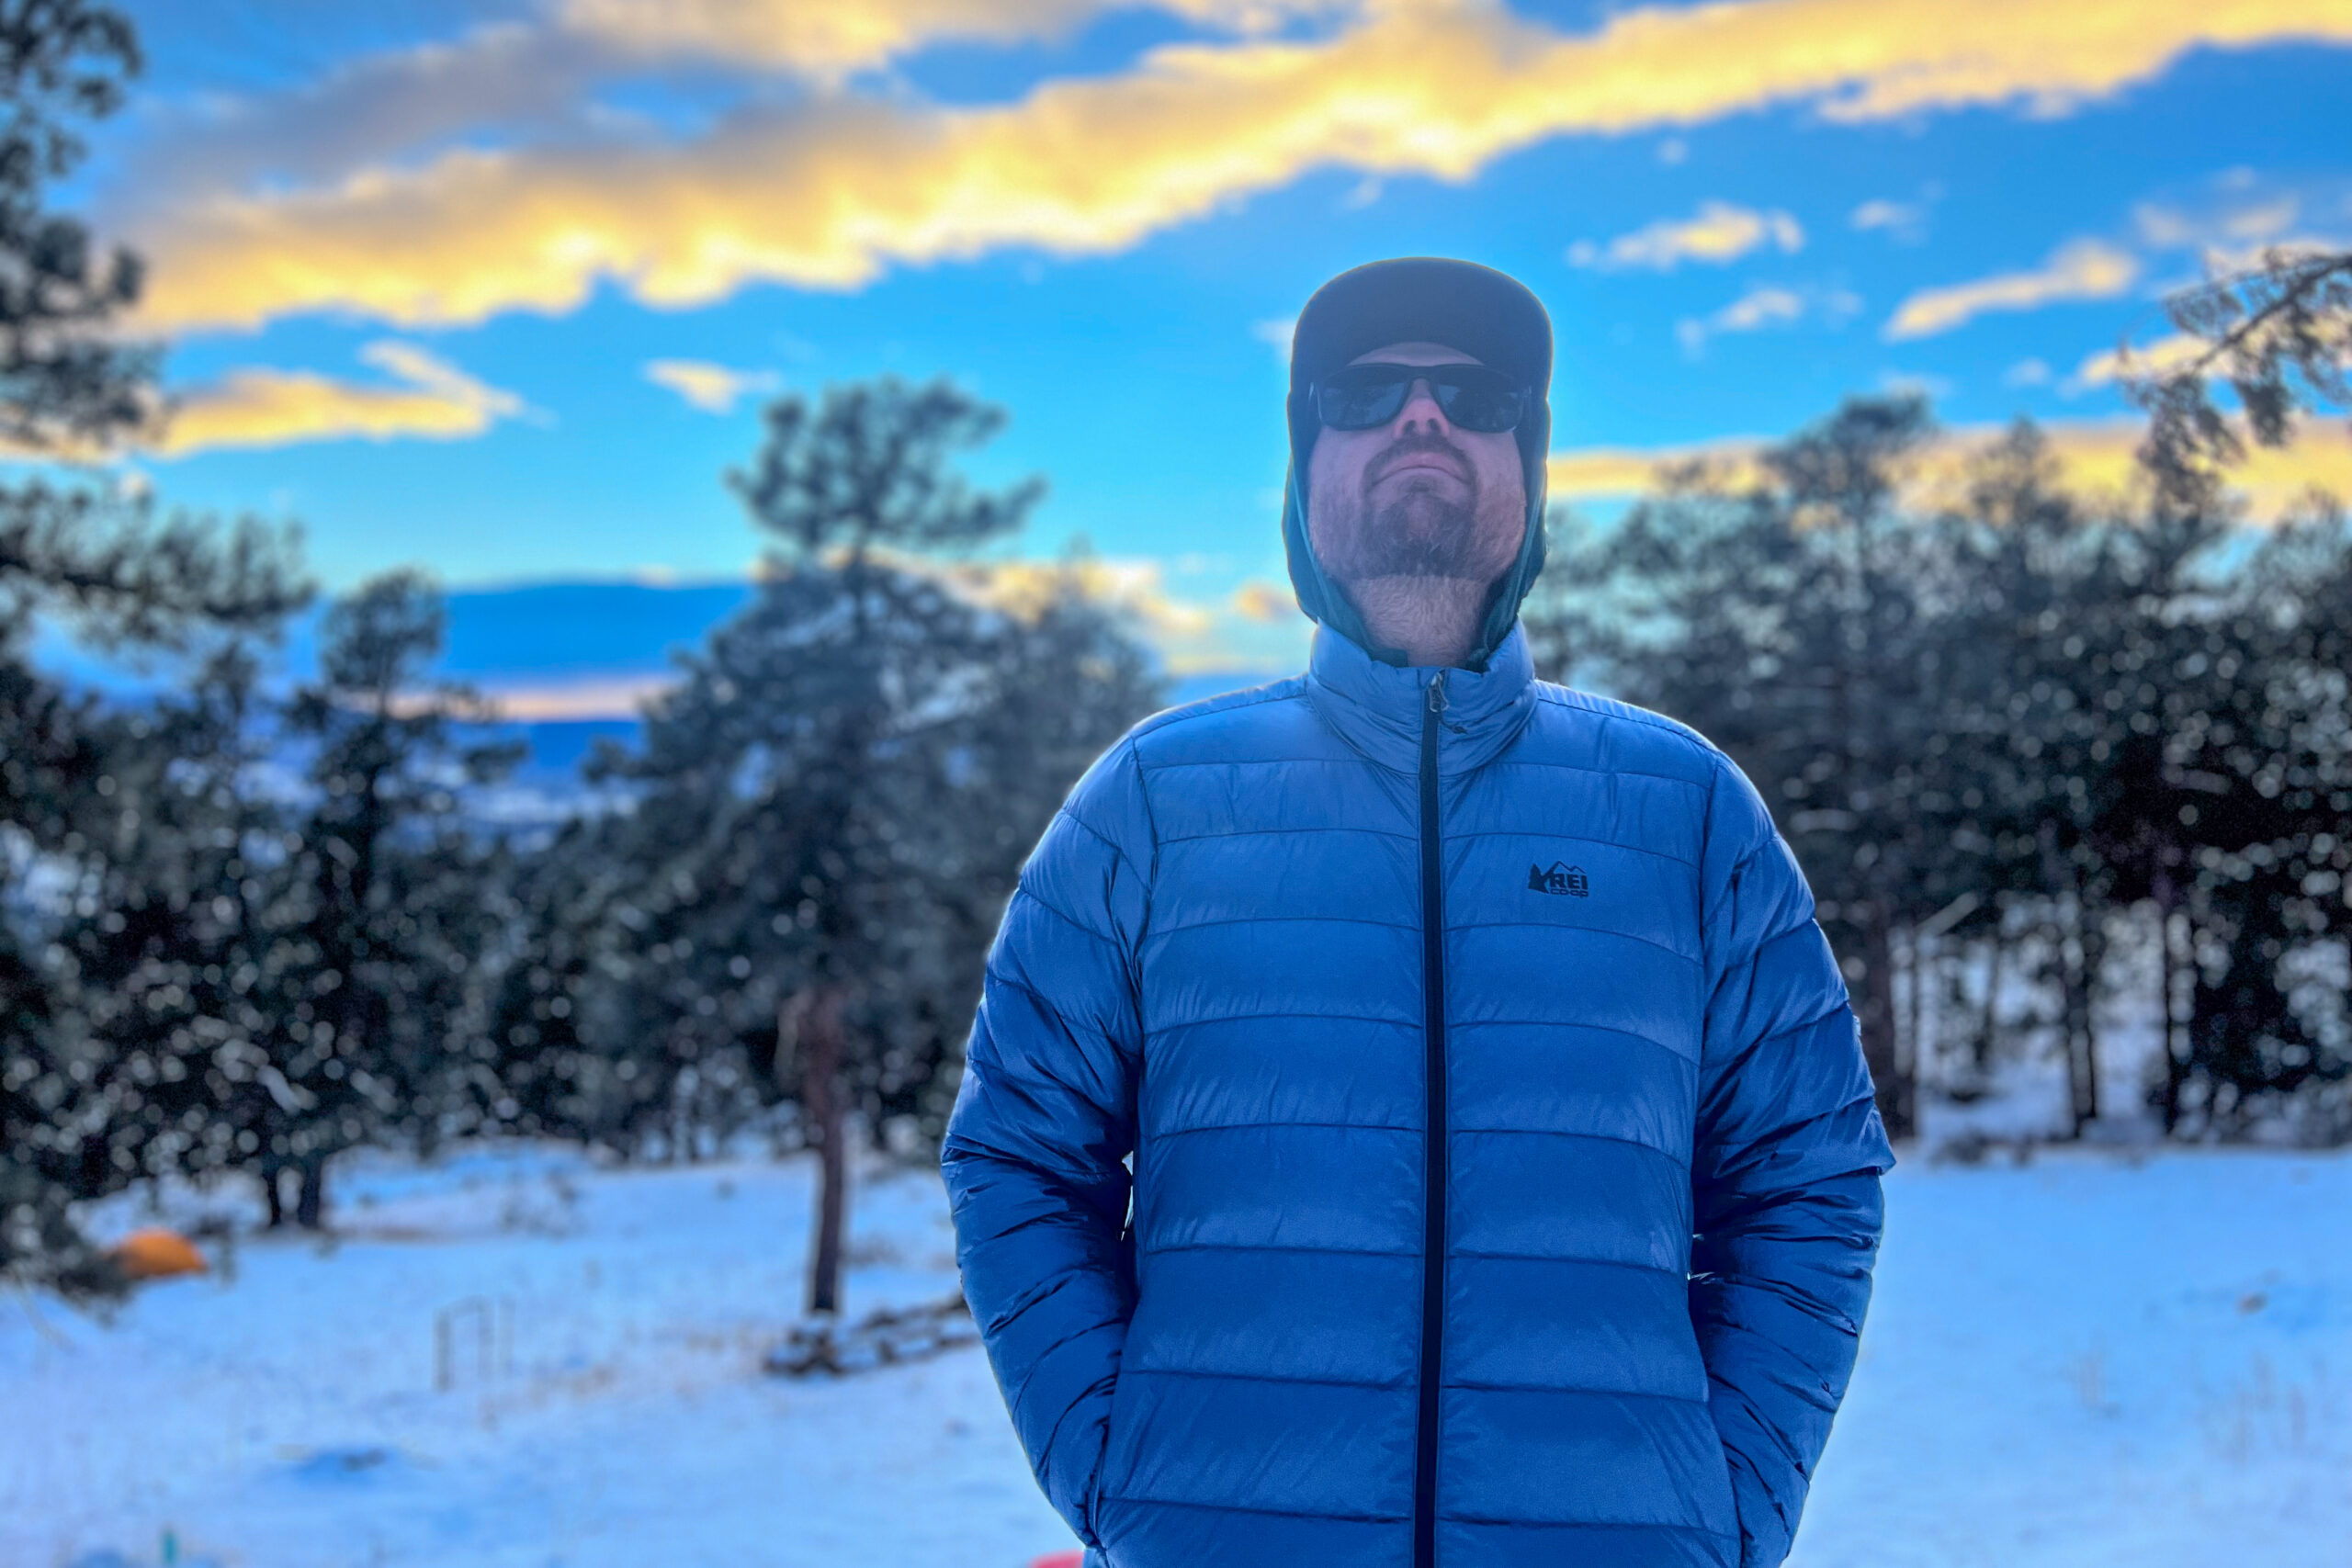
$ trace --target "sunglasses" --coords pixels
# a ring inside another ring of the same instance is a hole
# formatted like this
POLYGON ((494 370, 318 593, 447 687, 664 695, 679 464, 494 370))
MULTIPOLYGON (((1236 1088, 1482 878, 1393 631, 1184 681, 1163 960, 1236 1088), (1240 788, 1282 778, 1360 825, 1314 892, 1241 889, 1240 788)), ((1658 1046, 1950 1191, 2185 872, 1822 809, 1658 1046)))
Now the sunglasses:
POLYGON ((1378 427, 1393 420, 1405 404, 1416 381, 1426 380, 1439 407, 1453 424, 1464 430, 1491 434, 1511 431, 1525 414, 1528 391, 1502 372, 1472 364, 1418 366, 1374 362, 1344 367, 1314 384, 1311 396, 1322 424, 1336 430, 1362 430, 1378 427))

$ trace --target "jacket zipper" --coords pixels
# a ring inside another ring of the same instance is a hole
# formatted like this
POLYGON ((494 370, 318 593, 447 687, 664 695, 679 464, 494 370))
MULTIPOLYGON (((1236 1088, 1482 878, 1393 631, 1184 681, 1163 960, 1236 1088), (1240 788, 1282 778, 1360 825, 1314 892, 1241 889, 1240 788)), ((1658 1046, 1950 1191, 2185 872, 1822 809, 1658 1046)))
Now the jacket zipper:
POLYGON ((1438 767, 1440 733, 1446 706, 1445 671, 1439 670, 1429 685, 1421 734, 1419 761, 1421 892, 1425 1008, 1426 1084, 1424 1292, 1420 1345, 1415 1492, 1414 1568, 1434 1568, 1435 1490, 1446 1243, 1446 1145, 1445 1010, 1440 802, 1438 767))

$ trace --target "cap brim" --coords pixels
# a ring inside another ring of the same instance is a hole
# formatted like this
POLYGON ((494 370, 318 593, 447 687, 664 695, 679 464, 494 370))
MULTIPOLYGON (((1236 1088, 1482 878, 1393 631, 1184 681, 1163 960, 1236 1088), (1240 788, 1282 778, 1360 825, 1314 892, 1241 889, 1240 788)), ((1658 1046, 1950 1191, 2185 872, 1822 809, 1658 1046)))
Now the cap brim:
POLYGON ((1541 391, 1549 386, 1553 346, 1549 316, 1531 290, 1501 272, 1468 261, 1438 257, 1405 257, 1370 263, 1341 274, 1319 288, 1302 311, 1293 335, 1291 382, 1294 393, 1372 350, 1392 344, 1426 341, 1452 347, 1541 391))

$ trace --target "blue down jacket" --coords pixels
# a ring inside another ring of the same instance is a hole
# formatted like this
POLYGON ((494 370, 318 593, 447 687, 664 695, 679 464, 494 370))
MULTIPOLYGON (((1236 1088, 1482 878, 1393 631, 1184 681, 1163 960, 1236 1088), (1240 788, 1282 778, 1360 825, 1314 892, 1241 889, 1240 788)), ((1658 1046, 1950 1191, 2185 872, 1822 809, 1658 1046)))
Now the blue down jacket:
POLYGON ((1514 627, 1480 672, 1396 667, 1323 627, 1306 676, 1174 710, 1141 724, 1087 773, 1029 859, 996 939, 944 1153, 966 1292, 1035 1478, 1102 1568, 1730 1568, 1781 1562, 1854 1359, 1881 1221, 1879 1174, 1891 1165, 1845 991, 1798 869, 1746 778, 1694 732, 1642 710, 1532 680, 1523 633, 1514 627))

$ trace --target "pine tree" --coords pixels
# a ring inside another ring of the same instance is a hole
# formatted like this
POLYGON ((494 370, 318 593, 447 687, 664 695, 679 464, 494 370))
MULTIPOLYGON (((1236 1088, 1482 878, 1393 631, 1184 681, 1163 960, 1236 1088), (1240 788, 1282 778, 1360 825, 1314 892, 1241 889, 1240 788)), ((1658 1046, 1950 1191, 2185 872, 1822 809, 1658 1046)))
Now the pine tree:
POLYGON ((817 405, 788 396, 769 407, 762 449, 729 482, 775 544, 757 598, 687 661, 682 684, 649 707, 642 752, 605 765, 638 793, 626 841, 642 873, 612 914, 632 935, 612 1013, 656 1048, 638 1076, 662 1084, 672 1147, 691 1146, 697 1129, 778 1091, 794 1102, 821 1169, 808 1306, 820 1314, 837 1309, 851 1111, 906 1111, 934 1129, 945 1113, 942 1081, 977 997, 980 957, 1019 861, 1069 782, 1150 700, 1140 657, 1104 616, 1062 588, 1025 614, 986 607, 949 584, 943 560, 1015 529, 1043 489, 1035 479, 996 493, 974 493, 953 472, 953 455, 989 440, 1004 416, 943 382, 915 389, 888 380, 830 389, 817 405))
POLYGON ((300 1179, 293 1219, 310 1229, 322 1224, 326 1168, 333 1156, 379 1135, 429 1147, 467 1122, 463 1080, 475 961, 495 929, 481 892, 492 880, 496 846, 469 830, 462 814, 467 791, 499 779, 518 757, 514 746, 468 742, 459 727, 492 716, 467 689, 429 679, 445 634, 439 596, 415 573, 399 572, 371 581, 332 606, 322 626, 319 675, 294 694, 285 718, 287 736, 308 751, 306 800, 293 829, 294 851, 281 870, 290 913, 269 1084, 285 1086, 253 1163, 262 1174, 274 1222, 281 1218, 280 1176, 288 1169, 300 1179))
MULTIPOLYGON (((121 1158, 111 1080, 65 1008, 66 954, 48 939, 59 921, 97 918, 104 877, 90 863, 96 842, 120 830, 123 812, 94 703, 65 691, 30 665, 26 648, 38 624, 58 624, 101 642, 187 649, 217 632, 267 627, 303 598, 284 537, 247 524, 227 531, 189 518, 159 517, 152 502, 107 486, 37 479, 0 485, 0 1273, 76 1285, 103 1280, 72 1224, 69 1203, 118 1188, 140 1165, 121 1158), (61 902, 35 895, 39 884, 68 889, 61 902)), ((82 456, 106 448, 147 425, 157 413, 153 352, 120 340, 112 326, 140 291, 141 267, 126 252, 99 253, 85 225, 52 207, 53 184, 74 170, 83 153, 80 126, 119 108, 140 59, 131 27, 119 10, 77 0, 43 0, 12 7, 0 32, 0 439, 21 455, 82 456)))
POLYGON ((268 1049, 283 985, 283 896, 275 873, 284 857, 287 806, 265 786, 264 729, 254 651, 240 640, 217 649, 195 669, 187 691, 106 726, 111 821, 87 836, 84 897, 60 937, 74 1023, 89 1049, 84 1054, 94 1121, 80 1129, 87 1156, 127 1178, 204 1173, 238 1165, 257 1150, 260 1109, 287 1091, 268 1049))
POLYGON ((1854 400, 1827 420, 1766 451, 1750 477, 1697 468, 1669 477, 1664 494, 1637 505, 1611 533, 1565 554, 1528 611, 1541 646, 1565 651, 1612 691, 1691 725, 1726 750, 1758 786, 1804 868, 1852 991, 1864 1046, 1889 1131, 1905 1136, 1915 1119, 1916 1068, 1898 1026, 1895 984, 1897 934, 1932 912, 1936 884, 1923 873, 1943 852, 1923 833, 1921 803, 1933 793, 1935 664, 1920 597, 1933 577, 1932 542, 1909 526, 1901 503, 1909 464, 1933 431, 1925 405, 1917 399, 1854 400))
POLYGON ((2281 1112, 2321 1133, 2352 1131, 2352 1015, 2311 977, 2346 932, 2352 847, 2352 535, 2333 505, 2251 539, 2217 486, 2187 492, 2161 482, 2093 506, 2064 490, 2044 440, 2026 423, 1975 458, 1941 507, 1905 468, 1925 434, 1924 410, 1855 404, 1762 456, 1756 477, 1689 468, 1604 534, 1560 519, 1558 575, 1531 604, 1530 621, 1549 664, 1688 720, 1723 745, 1761 787, 1805 867, 1849 976, 1890 1127, 1905 1125, 1901 1100, 1928 998, 1959 989, 1951 963, 1974 946, 1984 976, 1974 1067, 1992 1055, 1999 980, 2019 944, 2039 954, 2077 1134, 2104 1113, 2098 1020, 2115 932, 2136 912, 2155 918, 2165 1053, 2150 1095, 2167 1129, 2233 1135, 2281 1112), (1879 977, 1908 973, 1906 1020, 1879 977))

